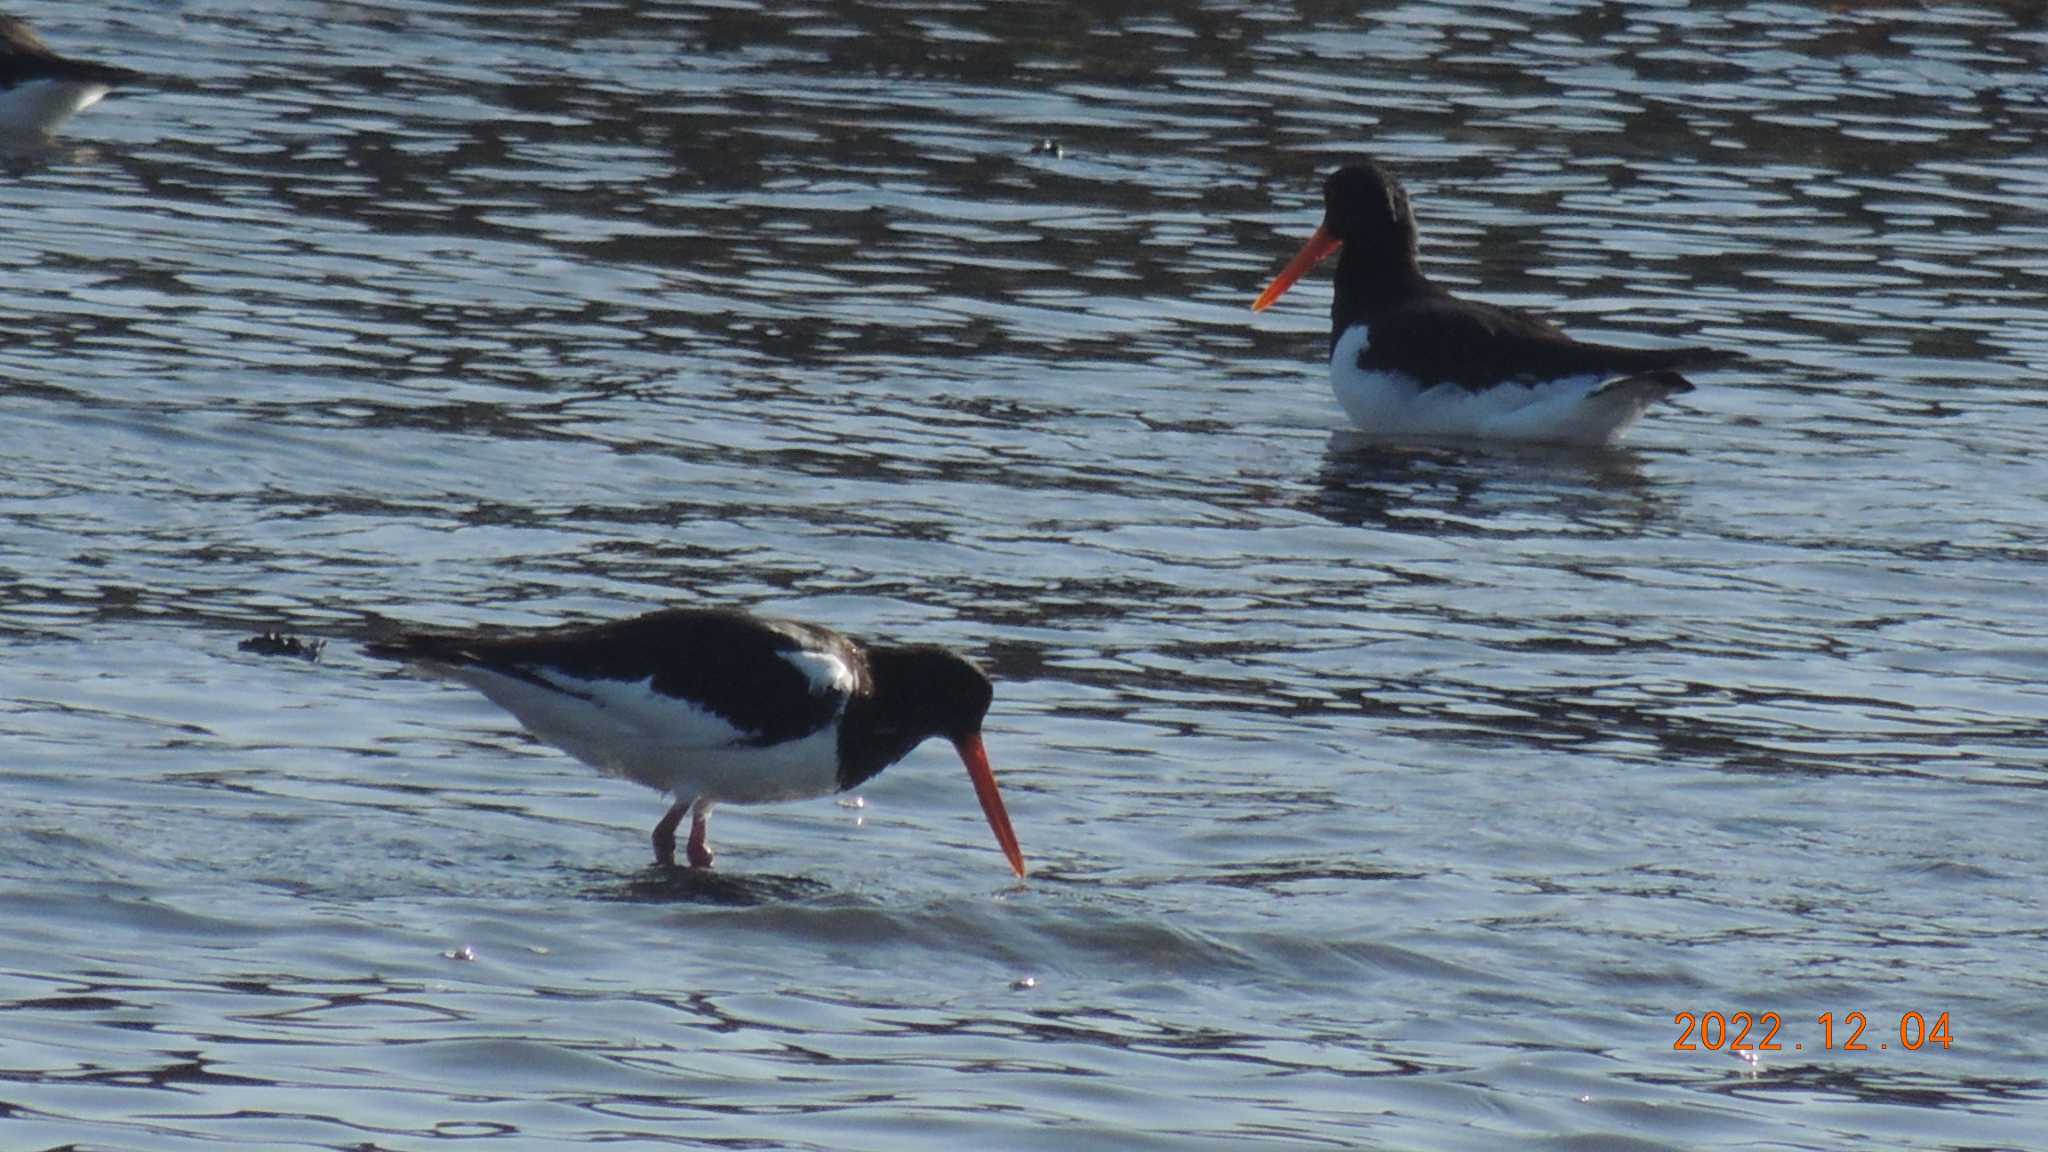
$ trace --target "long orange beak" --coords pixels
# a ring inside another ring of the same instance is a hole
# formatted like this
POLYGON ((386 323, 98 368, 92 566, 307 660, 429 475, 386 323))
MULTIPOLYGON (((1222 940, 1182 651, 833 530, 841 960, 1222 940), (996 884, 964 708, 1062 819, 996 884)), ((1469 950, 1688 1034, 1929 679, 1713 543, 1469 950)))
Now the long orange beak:
POLYGON ((1255 312, 1264 311, 1306 273, 1317 264, 1340 248, 1342 242, 1319 226, 1293 258, 1256 300, 1251 306, 1255 312))
POLYGON ((996 779, 979 734, 970 734, 955 739, 955 746, 967 768, 986 818, 1011 866, 1018 877, 1027 875, 1024 860, 1002 800, 996 779))

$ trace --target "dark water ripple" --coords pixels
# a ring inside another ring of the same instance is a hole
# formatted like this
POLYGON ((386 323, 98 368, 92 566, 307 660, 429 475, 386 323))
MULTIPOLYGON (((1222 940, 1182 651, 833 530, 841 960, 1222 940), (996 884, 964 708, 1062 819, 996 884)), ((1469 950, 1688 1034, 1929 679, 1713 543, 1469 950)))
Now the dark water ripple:
POLYGON ((149 69, 161 82, 89 112, 60 144, 0 155, 0 452, 0 828, 0 1127, 9 1146, 411 1148, 437 1141, 796 1148, 1574 1147, 1975 1148, 2038 1144, 2044 1110, 2040 796, 2048 750, 2038 570, 2048 552, 2040 456, 2048 30, 2035 4, 1201 5, 356 5, 16 7, 58 46, 149 69), (1035 875, 1011 885, 947 757, 920 752, 847 803, 720 813, 721 874, 678 878, 643 866, 658 800, 524 741, 490 705, 362 659, 352 642, 374 621, 524 624, 716 600, 959 646, 1001 681, 989 740, 1035 875), (1255 318, 1245 305, 1314 221, 1317 171, 1368 148, 1409 177, 1433 273, 1603 339, 1711 341, 1752 353, 1606 453, 1374 445, 1347 433, 1321 379, 1322 287, 1255 318), (1779 1052, 1676 1051, 1677 1013, 1779 1013, 1779 1052), (331 641, 317 662, 237 650, 267 628, 331 641), (1867 1051, 1827 1049, 1817 1017, 1865 1014, 1867 1051), (1905 1014, 1947 1015, 1954 1044, 1903 1048, 1905 1014))

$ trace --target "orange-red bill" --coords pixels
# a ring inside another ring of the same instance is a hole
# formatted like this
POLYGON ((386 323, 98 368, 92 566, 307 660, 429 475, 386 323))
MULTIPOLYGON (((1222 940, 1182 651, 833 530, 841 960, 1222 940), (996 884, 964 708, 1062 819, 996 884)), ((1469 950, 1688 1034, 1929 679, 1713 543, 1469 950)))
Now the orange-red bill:
POLYGON ((1018 877, 1025 877, 1026 870, 1021 851, 1004 806, 997 783, 979 734, 969 734, 955 740, 955 746, 967 768, 982 808, 1001 848, 1018 877))
POLYGON ((1252 305, 1253 311, 1264 311, 1308 271, 1341 247, 1341 240, 1331 235, 1319 225, 1314 233, 1252 305))

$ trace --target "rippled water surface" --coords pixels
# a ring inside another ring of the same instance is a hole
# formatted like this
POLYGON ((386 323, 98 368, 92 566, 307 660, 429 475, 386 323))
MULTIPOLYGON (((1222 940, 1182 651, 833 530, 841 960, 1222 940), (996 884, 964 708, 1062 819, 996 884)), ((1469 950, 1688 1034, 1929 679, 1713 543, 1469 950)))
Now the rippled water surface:
POLYGON ((554 1147, 1752 1149, 2043 1147, 2048 1128, 2043 560, 2047 560, 2048 22, 2033 2, 1196 4, 821 3, 276 3, 12 5, 61 50, 146 68, 155 78, 0 162, 0 1124, 7 1148, 430 1148, 463 1138, 554 1147), (716 877, 666 875, 646 865, 660 798, 532 743, 481 698, 370 661, 356 642, 376 622, 527 625, 695 603, 737 604, 972 652, 1000 682, 988 740, 1034 875, 1012 885, 955 761, 935 743, 844 801, 721 811, 716 877), (1317 172, 1367 149, 1409 179, 1431 272, 1486 299, 1541 309, 1587 337, 1737 346, 1752 355, 1597 454, 1367 443, 1348 431, 1324 381, 1326 277, 1258 317, 1246 305, 1318 219, 1317 172), (1741 1059, 1673 1017, 1777 1013, 1777 1050, 1741 1059), (330 641, 318 662, 237 650, 268 628, 330 641))

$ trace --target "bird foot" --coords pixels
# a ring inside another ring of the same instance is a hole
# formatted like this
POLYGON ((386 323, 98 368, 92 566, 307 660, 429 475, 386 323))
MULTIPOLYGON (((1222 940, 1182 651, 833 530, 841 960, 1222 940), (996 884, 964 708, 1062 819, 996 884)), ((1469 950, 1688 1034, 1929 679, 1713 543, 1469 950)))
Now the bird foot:
POLYGON ((657 866, 672 867, 676 864, 676 831, 684 815, 692 815, 692 825, 686 847, 686 858, 691 868, 708 869, 713 867, 714 855, 707 844, 709 802, 698 803, 691 800, 678 800, 653 830, 652 841, 657 866))

